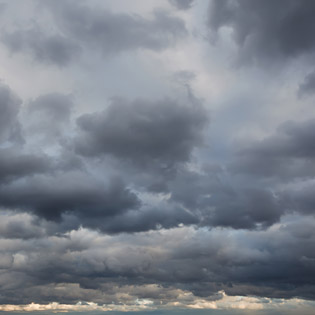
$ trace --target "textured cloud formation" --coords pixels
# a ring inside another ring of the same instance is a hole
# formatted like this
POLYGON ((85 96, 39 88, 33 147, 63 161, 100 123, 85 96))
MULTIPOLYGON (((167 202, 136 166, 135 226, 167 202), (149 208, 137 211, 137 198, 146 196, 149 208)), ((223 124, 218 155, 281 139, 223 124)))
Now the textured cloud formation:
POLYGON ((269 1, 265 0, 159 1, 100 1, 96 0, 28 1, 3 0, 0 10, 1 17, 0 52, 1 67, 0 102, 0 312, 85 312, 95 314, 108 311, 123 312, 153 311, 157 314, 207 312, 218 314, 243 314, 250 311, 259 314, 312 314, 315 297, 315 197, 315 152, 314 65, 314 4, 306 0, 269 1))
POLYGON ((228 233, 218 230, 212 231, 196 231, 186 228, 135 235, 110 237, 82 229, 70 233, 62 237, 45 237, 34 242, 31 238, 22 242, 13 239, 9 243, 1 241, 2 247, 8 254, 2 257, 2 267, 10 269, 9 274, 1 276, 1 284, 11 290, 1 297, 2 303, 9 304, 37 302, 46 303, 57 300, 61 303, 76 303, 81 300, 92 301, 98 303, 128 303, 134 298, 149 299, 155 303, 167 303, 178 298, 180 290, 191 291, 194 296, 214 301, 223 297, 215 293, 223 289, 229 295, 239 294, 244 295, 254 294, 271 298, 302 296, 314 299, 314 282, 309 276, 313 266, 314 220, 299 220, 295 223, 283 224, 266 232, 250 232, 228 233), (8 275, 11 279, 10 284, 5 284, 8 275), (166 288, 174 287, 178 289, 173 292, 166 288), (158 287, 154 288, 150 283, 158 283, 158 287), (157 241, 164 246, 156 247, 157 241), (280 263, 286 261, 285 267, 280 263), (27 282, 27 286, 21 286, 27 282), (278 281, 274 282, 276 276, 278 281), (119 285, 128 286, 124 288, 119 285))
POLYGON ((313 137, 315 126, 315 121, 312 119, 301 122, 288 121, 280 125, 275 134, 260 141, 253 143, 239 149, 237 153, 237 158, 232 167, 235 172, 240 172, 258 176, 273 177, 308 177, 313 175, 312 168, 315 152, 313 137))
POLYGON ((127 209, 132 208, 138 205, 137 197, 127 189, 123 185, 119 180, 113 180, 106 189, 102 184, 88 178, 82 174, 75 173, 67 176, 62 175, 49 177, 36 177, 28 180, 27 183, 14 183, 0 188, 0 195, 1 205, 4 207, 25 209, 33 212, 45 218, 52 219, 59 219, 62 213, 67 212, 74 212, 80 216, 87 217, 92 216, 93 220, 98 220, 107 216, 119 214, 127 209))
POLYGON ((112 102, 106 112, 90 114, 86 114, 78 118, 77 122, 79 126, 85 133, 77 142, 77 151, 82 154, 88 156, 95 156, 103 154, 110 154, 118 158, 129 160, 142 167, 148 167, 152 168, 156 165, 162 169, 167 169, 179 162, 189 161, 193 148, 201 144, 201 135, 202 129, 207 121, 206 112, 200 104, 182 105, 175 101, 170 99, 165 99, 154 103, 142 100, 137 100, 129 104, 126 101, 117 99, 112 102))
POLYGON ((315 46, 315 42, 312 35, 315 25, 313 17, 315 9, 315 5, 312 1, 284 0, 273 1, 247 0, 212 0, 209 10, 209 25, 212 30, 216 31, 225 26, 231 27, 233 31, 233 37, 240 50, 240 59, 245 62, 252 61, 266 60, 271 63, 273 59, 292 58, 302 55, 312 53, 315 46))
POLYGON ((101 50, 105 54, 109 54, 132 49, 143 48, 155 50, 159 50, 167 47, 172 44, 176 39, 186 35, 186 31, 184 22, 178 18, 170 16, 162 11, 154 11, 152 19, 145 19, 138 16, 125 14, 117 14, 113 13, 108 10, 93 10, 88 6, 76 1, 64 1, 62 5, 57 5, 52 1, 48 1, 47 4, 51 8, 58 25, 63 33, 84 45, 86 44, 101 50))
POLYGON ((10 33, 7 32, 2 35, 2 41, 8 48, 11 53, 19 53, 26 52, 36 61, 49 64, 55 64, 61 67, 66 65, 76 56, 79 51, 79 46, 74 43, 66 37, 59 35, 46 35, 38 27, 27 30, 17 30, 10 33))

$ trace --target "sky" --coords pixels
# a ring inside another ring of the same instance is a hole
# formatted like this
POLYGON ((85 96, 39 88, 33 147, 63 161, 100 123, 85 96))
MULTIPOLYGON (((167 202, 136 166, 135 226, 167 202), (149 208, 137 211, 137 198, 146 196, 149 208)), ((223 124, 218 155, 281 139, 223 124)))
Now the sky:
POLYGON ((0 0, 0 314, 38 314, 179 315, 247 315, 313 314, 315 306, 315 77, 315 2, 306 0, 79 0, 0 0))

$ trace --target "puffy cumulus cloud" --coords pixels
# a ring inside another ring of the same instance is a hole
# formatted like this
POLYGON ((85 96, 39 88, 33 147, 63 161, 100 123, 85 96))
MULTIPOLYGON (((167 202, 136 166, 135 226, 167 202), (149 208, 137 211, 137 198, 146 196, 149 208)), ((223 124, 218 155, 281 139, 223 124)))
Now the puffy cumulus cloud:
POLYGON ((38 26, 30 29, 17 30, 10 32, 3 32, 1 39, 2 43, 8 48, 11 53, 25 53, 29 55, 37 62, 56 65, 60 67, 66 66, 74 59, 75 59, 80 51, 80 47, 70 39, 62 35, 56 34, 51 35, 45 34, 38 26))
POLYGON ((46 231, 45 226, 39 225, 36 224, 36 218, 31 216, 30 214, 24 213, 15 213, 11 214, 5 212, 1 214, 0 233, 0 237, 11 239, 21 239, 38 238, 42 237, 46 235, 46 231))
POLYGON ((150 101, 140 100, 129 102, 119 99, 113 100, 106 111, 100 113, 86 114, 79 117, 77 121, 79 128, 83 131, 82 136, 76 140, 76 151, 85 156, 97 156, 108 154, 123 160, 129 161, 141 168, 157 168, 161 170, 168 170, 178 163, 189 161, 194 148, 198 146, 202 143, 202 132, 203 128, 207 122, 207 117, 205 109, 199 103, 189 104, 179 104, 176 100, 166 99, 154 102, 150 101))
POLYGON ((1 84, 0 87, 0 109, 1 113, 0 120, 0 143, 7 141, 22 141, 22 137, 21 133, 20 126, 18 119, 18 114, 20 109, 21 101, 17 95, 13 92, 11 90, 7 85, 1 84))
POLYGON ((287 1, 283 0, 276 1, 242 0, 212 0, 209 9, 208 25, 212 30, 216 32, 222 27, 231 27, 233 34, 233 38, 239 49, 239 57, 242 62, 280 61, 284 59, 289 59, 304 55, 313 55, 313 51, 315 46, 315 42, 312 34, 315 27, 313 16, 315 9, 314 3, 310 1, 291 0, 287 1))

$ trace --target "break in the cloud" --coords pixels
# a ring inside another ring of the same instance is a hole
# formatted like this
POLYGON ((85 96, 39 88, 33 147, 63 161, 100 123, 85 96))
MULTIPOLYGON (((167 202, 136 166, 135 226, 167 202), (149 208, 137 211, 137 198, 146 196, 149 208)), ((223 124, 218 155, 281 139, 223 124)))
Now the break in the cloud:
POLYGON ((210 311, 214 314, 312 314, 315 297, 314 137, 315 127, 313 57, 315 50, 313 13, 314 5, 308 0, 268 1, 261 0, 163 1, 101 1, 97 0, 27 1, 3 1, 0 40, 1 80, 0 99, 0 312, 44 312, 97 313, 105 311, 162 314, 210 311))

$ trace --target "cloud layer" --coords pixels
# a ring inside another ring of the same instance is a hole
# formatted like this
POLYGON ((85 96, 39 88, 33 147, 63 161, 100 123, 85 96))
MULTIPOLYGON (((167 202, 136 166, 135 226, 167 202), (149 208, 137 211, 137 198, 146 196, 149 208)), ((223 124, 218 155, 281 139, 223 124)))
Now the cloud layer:
POLYGON ((159 314, 181 310, 211 309, 220 314, 237 314, 242 309, 276 314, 280 312, 310 314, 315 301, 315 227, 314 168, 315 146, 314 73, 313 58, 315 49, 313 16, 315 5, 307 0, 268 1, 248 0, 176 1, 70 1, 3 1, 1 8, 0 58, 2 66, 0 78, 0 312, 67 311, 81 312, 126 311, 155 311, 159 314))

